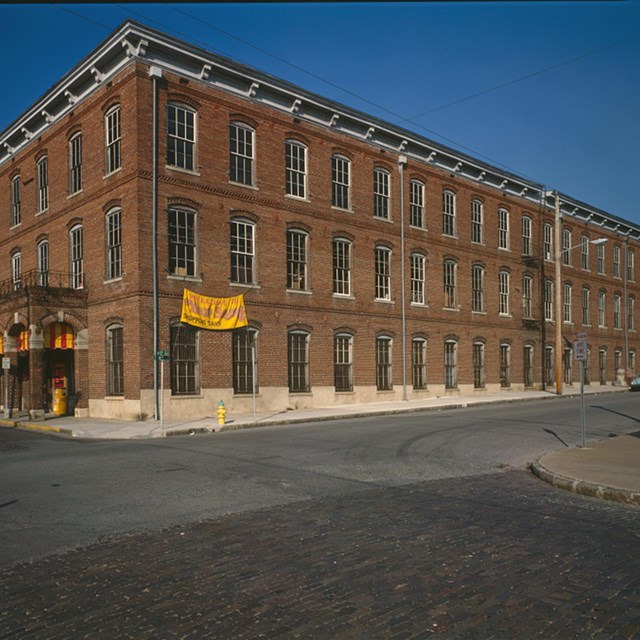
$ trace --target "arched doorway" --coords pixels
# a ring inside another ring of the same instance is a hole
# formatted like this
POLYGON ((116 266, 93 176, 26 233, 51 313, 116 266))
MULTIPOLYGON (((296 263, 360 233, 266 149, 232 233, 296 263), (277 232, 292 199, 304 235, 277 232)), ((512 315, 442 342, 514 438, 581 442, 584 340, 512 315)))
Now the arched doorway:
POLYGON ((7 335, 7 345, 3 345, 3 349, 7 346, 7 351, 11 350, 16 352, 16 359, 11 364, 9 372, 9 376, 6 382, 9 386, 8 391, 8 400, 10 408, 20 411, 24 409, 25 401, 28 402, 29 391, 23 387, 30 381, 29 342, 29 332, 26 326, 20 322, 11 327, 7 335))
POLYGON ((65 399, 64 413, 72 416, 74 412, 75 386, 75 373, 74 360, 75 336, 73 328, 70 324, 62 322, 55 322, 45 327, 43 334, 43 359, 47 406, 52 410, 54 403, 54 394, 62 392, 65 399))

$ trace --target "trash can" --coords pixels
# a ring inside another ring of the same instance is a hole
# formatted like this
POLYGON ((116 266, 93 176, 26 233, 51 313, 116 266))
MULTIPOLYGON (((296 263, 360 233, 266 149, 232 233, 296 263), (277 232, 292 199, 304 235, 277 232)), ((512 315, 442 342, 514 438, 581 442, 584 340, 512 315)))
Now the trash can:
POLYGON ((59 416, 67 414, 67 393, 66 389, 62 388, 55 388, 53 394, 53 403, 52 409, 54 414, 59 416))

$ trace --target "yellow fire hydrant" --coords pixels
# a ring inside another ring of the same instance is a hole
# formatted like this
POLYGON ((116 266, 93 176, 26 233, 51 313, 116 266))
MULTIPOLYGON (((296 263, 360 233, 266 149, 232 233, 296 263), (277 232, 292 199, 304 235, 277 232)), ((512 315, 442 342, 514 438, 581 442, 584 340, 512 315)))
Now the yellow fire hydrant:
POLYGON ((218 420, 218 424, 220 425, 224 425, 227 411, 224 404, 223 400, 220 400, 217 411, 218 420))

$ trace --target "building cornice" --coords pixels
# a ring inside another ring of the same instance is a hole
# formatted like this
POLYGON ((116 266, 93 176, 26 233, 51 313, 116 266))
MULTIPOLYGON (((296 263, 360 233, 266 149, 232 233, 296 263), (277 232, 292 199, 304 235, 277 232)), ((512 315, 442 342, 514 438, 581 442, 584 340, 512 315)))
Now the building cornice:
MULTIPOLYGON (((495 190, 505 196, 515 196, 537 207, 553 210, 554 197, 545 195, 545 186, 501 169, 440 144, 413 132, 307 91, 286 81, 212 53, 135 22, 129 20, 123 24, 49 90, 26 112, 0 134, 0 167, 9 160, 129 64, 135 60, 159 67, 177 75, 243 98, 362 141, 395 154, 403 154, 414 160, 495 190)), ((640 227, 626 220, 560 193, 562 216, 594 225, 610 232, 640 240, 640 227)))

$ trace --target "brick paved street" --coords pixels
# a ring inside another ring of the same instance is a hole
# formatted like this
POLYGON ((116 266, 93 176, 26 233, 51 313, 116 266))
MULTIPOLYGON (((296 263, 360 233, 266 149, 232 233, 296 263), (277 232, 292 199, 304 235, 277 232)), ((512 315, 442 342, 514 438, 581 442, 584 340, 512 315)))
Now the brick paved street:
POLYGON ((323 498, 234 515, 153 534, 130 535, 32 563, 15 565, 1 572, 0 637, 5 639, 112 638, 235 638, 599 638, 631 639, 640 636, 640 509, 597 501, 557 490, 521 470, 391 488, 371 487, 347 496, 323 498))

